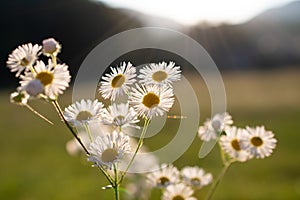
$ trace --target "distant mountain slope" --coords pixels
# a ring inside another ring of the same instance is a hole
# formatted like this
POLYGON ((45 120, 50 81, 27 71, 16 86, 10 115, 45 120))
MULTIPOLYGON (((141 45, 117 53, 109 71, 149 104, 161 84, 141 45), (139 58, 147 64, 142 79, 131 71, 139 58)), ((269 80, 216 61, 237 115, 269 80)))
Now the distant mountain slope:
POLYGON ((249 21, 248 23, 255 23, 259 21, 261 22, 272 23, 288 24, 295 23, 299 23, 300 17, 300 1, 295 1, 281 7, 278 7, 270 9, 260 14, 249 21))
POLYGON ((187 27, 171 19, 169 19, 153 15, 144 14, 140 12, 134 10, 124 9, 120 9, 120 11, 121 11, 130 17, 137 19, 139 22, 143 24, 143 26, 152 27, 161 27, 165 28, 174 29, 178 31, 184 31, 187 27))
POLYGON ((200 25, 193 28, 189 34, 197 39, 209 52, 217 63, 219 67, 229 69, 242 69, 259 68, 263 69, 291 65, 300 65, 300 1, 296 1, 284 6, 268 10, 255 17, 246 23, 239 25, 223 25, 216 27, 206 27, 204 28, 200 25))

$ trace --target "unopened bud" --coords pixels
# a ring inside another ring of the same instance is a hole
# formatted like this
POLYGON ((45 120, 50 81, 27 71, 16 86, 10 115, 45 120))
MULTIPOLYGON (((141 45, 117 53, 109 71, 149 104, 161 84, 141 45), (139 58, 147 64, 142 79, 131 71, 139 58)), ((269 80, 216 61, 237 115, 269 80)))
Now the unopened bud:
POLYGON ((61 45, 53 38, 51 38, 43 40, 42 45, 43 43, 43 53, 47 56, 53 55, 55 56, 59 53, 61 49, 61 45))
POLYGON ((27 93, 31 96, 37 96, 39 94, 43 93, 44 89, 44 85, 42 84, 40 80, 36 79, 32 80, 24 87, 26 88, 24 88, 27 93))

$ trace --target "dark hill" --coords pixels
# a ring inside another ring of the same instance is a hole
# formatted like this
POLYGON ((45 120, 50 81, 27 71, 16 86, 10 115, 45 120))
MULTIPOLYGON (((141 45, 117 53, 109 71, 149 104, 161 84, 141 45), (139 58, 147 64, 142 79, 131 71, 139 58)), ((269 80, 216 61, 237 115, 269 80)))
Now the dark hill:
POLYGON ((205 27, 201 24, 191 29, 189 34, 202 44, 209 52, 217 64, 219 68, 226 69, 238 69, 238 70, 259 68, 260 69, 270 69, 290 65, 300 65, 300 1, 296 1, 282 7, 274 8, 266 11, 255 17, 246 23, 239 25, 221 25, 217 27, 206 26, 205 27))
MULTIPOLYGON (((98 2, 85 0, 2 0, 0 8, 0 23, 1 27, 0 38, 1 42, 0 55, 0 73, 1 87, 17 87, 17 81, 5 66, 6 59, 9 53, 20 44, 30 42, 37 43, 41 43, 42 39, 49 37, 53 37, 62 42, 63 48, 60 58, 70 66, 72 71, 72 75, 75 75, 78 68, 89 51, 102 41, 111 36, 124 30, 150 25, 145 23, 150 16, 145 15, 133 11, 112 9, 98 2)), ((221 70, 274 69, 272 68, 290 65, 300 66, 300 11, 300 0, 281 7, 274 8, 262 13, 246 23, 239 25, 229 25, 225 24, 218 26, 211 26, 208 24, 201 24, 191 27, 185 27, 173 22, 172 20, 167 20, 156 17, 152 17, 151 26, 172 27, 189 35, 205 47, 221 70)), ((169 54, 158 52, 161 57, 172 58, 169 54)), ((137 53, 137 57, 140 56, 140 61, 145 58, 141 52, 137 53)), ((148 52, 155 57, 157 52, 148 52)))
POLYGON ((102 4, 85 0, 5 0, 1 2, 0 10, 1 38, 0 58, 1 68, 0 78, 2 87, 12 86, 16 86, 16 80, 13 74, 10 74, 5 64, 8 54, 19 45, 27 42, 40 43, 44 38, 53 37, 62 42, 63 46, 63 50, 60 56, 62 60, 70 65, 74 74, 88 52, 97 44, 108 37, 121 31, 141 26, 137 20, 127 16, 122 12, 109 8, 102 4))

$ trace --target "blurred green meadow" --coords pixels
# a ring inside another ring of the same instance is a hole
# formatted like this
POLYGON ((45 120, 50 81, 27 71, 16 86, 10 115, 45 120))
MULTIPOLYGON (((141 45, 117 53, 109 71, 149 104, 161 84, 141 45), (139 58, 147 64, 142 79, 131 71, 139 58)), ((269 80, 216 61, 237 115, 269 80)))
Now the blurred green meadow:
MULTIPOLYGON (((244 163, 233 164, 218 187, 212 199, 254 199, 300 199, 300 87, 299 70, 292 69, 252 72, 236 72, 223 74, 227 97, 227 110, 233 117, 235 125, 243 127, 247 125, 265 125, 266 129, 274 131, 279 144, 271 157, 261 160, 254 159, 244 163)), ((66 142, 72 138, 66 127, 61 122, 51 104, 35 101, 32 105, 54 122, 54 126, 47 123, 36 116, 26 109, 9 103, 9 91, 2 91, 0 95, 1 129, 0 152, 1 159, 0 163, 0 199, 18 199, 22 200, 41 199, 65 199, 113 199, 113 190, 102 190, 101 187, 107 184, 102 175, 86 161, 84 156, 70 156, 65 149, 66 142)), ((198 165, 215 176, 222 168, 217 146, 205 159, 199 159, 198 154, 201 144, 197 136, 195 138, 193 144, 174 164, 180 169, 187 165, 198 165)), ((165 144, 175 135, 177 121, 173 119, 168 119, 169 127, 154 137, 145 140, 145 144, 151 149, 156 149, 165 144)), ((193 78, 189 79, 198 92, 199 103, 201 108, 201 124, 210 113, 208 93, 202 79, 193 78)), ((63 107, 71 103, 71 88, 67 93, 61 97, 60 101, 63 107)), ((201 200, 206 194, 208 186, 195 194, 201 200)), ((154 190, 149 199, 159 199, 160 195, 159 191, 154 190)), ((171 111, 176 115, 176 110, 171 111)))

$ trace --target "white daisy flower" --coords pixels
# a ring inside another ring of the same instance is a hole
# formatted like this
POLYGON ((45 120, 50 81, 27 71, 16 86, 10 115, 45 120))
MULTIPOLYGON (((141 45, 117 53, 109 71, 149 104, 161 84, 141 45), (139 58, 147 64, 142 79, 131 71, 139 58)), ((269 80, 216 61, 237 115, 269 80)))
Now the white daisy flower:
POLYGON ((113 102, 118 97, 122 95, 127 94, 129 90, 131 85, 137 80, 135 80, 136 74, 136 68, 129 62, 126 64, 124 61, 123 64, 119 67, 115 68, 111 67, 111 73, 106 75, 102 77, 103 81, 101 81, 101 85, 98 91, 102 94, 103 98, 107 99, 110 98, 113 102))
POLYGON ((11 72, 17 72, 15 76, 18 77, 19 77, 23 70, 24 72, 28 71, 33 65, 37 59, 41 46, 37 45, 38 44, 32 45, 30 42, 29 44, 25 44, 17 48, 10 54, 8 58, 7 65, 11 72))
POLYGON ((93 101, 89 99, 87 100, 82 99, 79 103, 79 100, 65 108, 64 113, 65 118, 66 120, 74 125, 77 125, 90 122, 90 121, 99 119, 101 116, 102 111, 103 113, 103 104, 97 100, 97 99, 93 101))
POLYGON ((244 162, 250 159, 250 154, 244 149, 243 149, 241 145, 243 141, 243 137, 244 139, 247 135, 247 131, 246 133, 245 129, 241 129, 234 126, 231 127, 225 130, 226 134, 227 135, 222 135, 220 138, 220 144, 223 150, 232 158, 238 160, 236 161, 244 162))
POLYGON ((226 113, 218 114, 214 115, 212 119, 211 120, 207 120, 204 124, 204 126, 200 126, 198 132, 198 136, 199 136, 201 140, 206 141, 215 140, 222 131, 227 128, 232 124, 233 124, 232 118, 229 114, 225 112, 226 113))
POLYGON ((26 105, 30 96, 24 91, 23 90, 19 90, 16 92, 11 93, 10 98, 10 102, 13 103, 20 105, 26 105))
POLYGON ((156 63, 152 63, 148 66, 146 66, 140 70, 140 75, 137 77, 140 78, 140 83, 145 84, 153 84, 161 86, 164 84, 166 84, 171 87, 172 82, 179 80, 180 80, 181 75, 181 71, 179 66, 175 66, 175 62, 170 62, 168 65, 166 62, 162 62, 157 64, 156 63))
POLYGON ((249 134, 245 137, 245 141, 243 143, 243 148, 250 152, 251 156, 258 158, 262 158, 269 157, 273 151, 273 149, 275 149, 277 141, 274 137, 274 134, 270 131, 266 131, 264 126, 260 126, 260 127, 253 128, 247 127, 247 130, 249 134))
POLYGON ((141 87, 137 85, 136 88, 131 89, 133 90, 132 94, 129 98, 129 102, 134 108, 137 112, 138 115, 141 116, 146 117, 150 119, 154 116, 161 116, 171 108, 174 102, 173 91, 173 89, 169 87, 161 87, 161 88, 155 85, 144 86, 142 85, 141 87))
POLYGON ((149 183, 152 187, 164 188, 171 184, 174 184, 179 182, 180 180, 180 173, 177 168, 172 165, 162 164, 159 168, 158 170, 156 167, 156 171, 154 171, 150 173, 147 175, 147 179, 149 183))
POLYGON ((197 200, 197 198, 193 197, 192 196, 194 192, 191 187, 184 185, 186 184, 180 183, 179 184, 171 185, 169 185, 163 193, 162 198, 160 199, 165 200, 197 200))
POLYGON ((90 154, 88 158, 89 161, 93 162, 97 165, 102 166, 106 166, 110 169, 111 169, 113 164, 118 162, 123 158, 124 154, 129 153, 130 153, 131 148, 129 144, 129 137, 125 135, 121 132, 113 131, 112 133, 102 137, 98 136, 95 141, 94 141, 90 144, 89 149, 90 154))
POLYGON ((42 41, 43 47, 42 51, 44 55, 50 57, 48 56, 54 55, 52 56, 57 56, 57 55, 61 50, 61 45, 53 38, 49 38, 47 39, 46 39, 42 41))
POLYGON ((129 127, 139 128, 140 127, 134 124, 138 122, 139 122, 136 111, 131 107, 130 108, 128 103, 124 104, 125 103, 117 104, 114 103, 106 109, 104 109, 102 114, 101 117, 102 123, 106 124, 107 125, 111 125, 116 127, 120 127, 124 128, 129 127))
POLYGON ((26 87, 26 86, 30 81, 35 79, 40 81, 43 84, 44 88, 44 93, 47 97, 51 99, 56 99, 60 93, 61 95, 65 89, 69 86, 70 79, 71 77, 68 70, 68 66, 64 64, 59 64, 54 67, 50 60, 48 66, 45 65, 43 61, 37 61, 36 65, 34 67, 35 73, 28 72, 21 76, 22 81, 20 81, 22 87, 26 87))
POLYGON ((188 185, 193 186, 197 188, 201 188, 211 183, 213 178, 211 173, 205 173, 205 171, 197 166, 192 167, 188 166, 186 167, 184 167, 181 171, 181 175, 184 182, 188 185))

